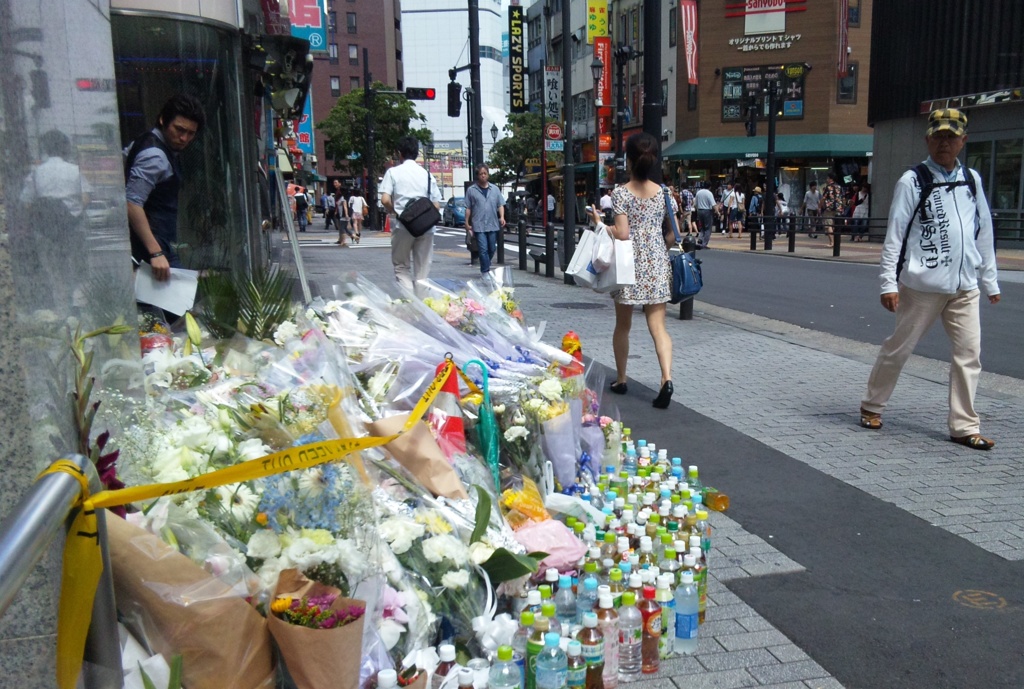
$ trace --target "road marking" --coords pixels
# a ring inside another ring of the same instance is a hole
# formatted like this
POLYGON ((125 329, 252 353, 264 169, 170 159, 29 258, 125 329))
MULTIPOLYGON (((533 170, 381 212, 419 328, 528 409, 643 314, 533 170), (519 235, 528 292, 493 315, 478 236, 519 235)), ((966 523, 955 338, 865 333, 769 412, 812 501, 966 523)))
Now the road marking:
POLYGON ((978 590, 958 590, 953 595, 953 600, 966 607, 984 610, 1001 609, 1007 607, 1007 601, 1002 597, 994 593, 978 590))

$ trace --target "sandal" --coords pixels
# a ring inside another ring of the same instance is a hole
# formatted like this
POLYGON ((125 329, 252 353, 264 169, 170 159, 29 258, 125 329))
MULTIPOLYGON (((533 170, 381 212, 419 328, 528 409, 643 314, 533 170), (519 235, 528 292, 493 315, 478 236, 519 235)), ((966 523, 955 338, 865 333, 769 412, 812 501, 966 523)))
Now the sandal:
POLYGON ((860 425, 861 427, 873 430, 877 430, 881 429, 883 425, 882 421, 881 414, 867 411, 862 408, 860 410, 860 425))
POLYGON ((995 441, 986 438, 977 433, 960 437, 950 435, 950 441, 963 445, 972 449, 983 450, 991 450, 995 445, 995 441))

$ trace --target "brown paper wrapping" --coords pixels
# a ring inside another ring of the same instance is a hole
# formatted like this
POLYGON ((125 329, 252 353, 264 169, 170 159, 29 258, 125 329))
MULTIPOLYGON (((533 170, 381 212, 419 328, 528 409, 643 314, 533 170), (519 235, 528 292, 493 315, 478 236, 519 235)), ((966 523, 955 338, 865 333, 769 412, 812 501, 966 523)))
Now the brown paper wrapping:
MULTIPOLYGON (((278 646, 288 670, 298 689, 357 689, 359 682, 359 671, 362 649, 362 639, 365 613, 360 619, 335 629, 313 629, 291 624, 272 614, 267 618, 269 630, 278 646)), ((274 598, 286 596, 298 598, 341 592, 337 589, 309 580, 295 569, 281 571, 274 598)), ((335 610, 350 605, 366 606, 364 601, 338 597, 331 606, 335 610)))
MULTIPOLYGON (((398 462, 416 478, 421 484, 435 495, 456 499, 468 499, 468 493, 458 476, 434 438, 425 422, 421 420, 410 430, 384 446, 398 462)), ((367 424, 367 429, 372 436, 382 437, 396 433, 403 427, 410 414, 400 414, 367 424)))
POLYGON ((274 685, 273 648, 264 618, 235 591, 152 534, 119 518, 108 518, 107 523, 111 563, 117 604, 138 638, 146 640, 151 651, 169 658, 176 654, 183 655, 183 684, 190 689, 271 689, 274 685))

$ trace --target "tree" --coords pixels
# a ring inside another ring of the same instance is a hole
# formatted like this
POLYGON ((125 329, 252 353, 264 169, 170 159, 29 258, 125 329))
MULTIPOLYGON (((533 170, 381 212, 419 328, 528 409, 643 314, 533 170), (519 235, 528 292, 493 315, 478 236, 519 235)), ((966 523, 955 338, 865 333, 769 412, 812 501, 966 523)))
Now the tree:
MULTIPOLYGON (((400 137, 413 134, 422 144, 432 142, 432 132, 426 128, 413 128, 413 124, 427 121, 425 116, 417 112, 412 102, 403 95, 390 93, 376 93, 373 98, 373 109, 371 115, 374 136, 373 169, 369 171, 373 180, 383 174, 387 161, 393 157, 400 137)), ((364 89, 355 89, 340 97, 326 118, 316 125, 326 139, 325 154, 339 162, 351 158, 363 160, 366 152, 367 140, 365 93, 364 89)), ((390 87, 380 82, 374 82, 372 88, 376 91, 386 91, 390 87)))
POLYGON ((542 137, 540 113, 527 112, 509 115, 504 130, 508 135, 495 143, 491 149, 488 164, 491 170, 491 181, 499 185, 504 185, 513 181, 513 189, 525 173, 525 160, 530 159, 539 159, 541 155, 542 137))

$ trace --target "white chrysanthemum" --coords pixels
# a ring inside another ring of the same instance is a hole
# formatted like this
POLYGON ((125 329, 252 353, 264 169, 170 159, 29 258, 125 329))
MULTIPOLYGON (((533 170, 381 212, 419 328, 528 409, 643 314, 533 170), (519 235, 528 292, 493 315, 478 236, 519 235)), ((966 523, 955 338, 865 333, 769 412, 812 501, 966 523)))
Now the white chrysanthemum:
POLYGON ((562 387, 560 382, 551 378, 547 378, 538 385, 538 393, 549 401, 555 401, 561 399, 562 395, 562 387))
POLYGON ((374 374, 367 383, 367 393, 375 399, 382 400, 388 391, 395 377, 391 371, 385 369, 374 374))
POLYGON ((538 412, 541 408, 545 406, 544 400, 537 398, 531 398, 525 402, 523 406, 526 410, 534 412, 538 412))
POLYGON ((284 321, 278 327, 273 336, 274 342, 283 347, 289 340, 297 338, 300 333, 298 326, 294 323, 290 321, 284 321))
POLYGON ((271 453, 271 448, 263 443, 259 438, 254 438, 243 441, 237 445, 236 449, 241 460, 246 461, 261 458, 271 453))
POLYGON ((332 314, 338 312, 342 310, 343 306, 342 302, 338 300, 332 300, 327 302, 326 302, 323 308, 323 312, 326 314, 332 314))
POLYGON ((506 409, 506 404, 497 404, 492 407, 493 412, 497 415, 500 415, 504 413, 506 409))
POLYGON ((469 557, 468 550, 461 541, 450 535, 439 535, 425 539, 422 543, 423 552, 428 561, 438 563, 445 559, 459 566, 468 565, 469 557))
POLYGON ((279 556, 282 549, 280 541, 276 533, 269 529, 263 529, 255 533, 249 540, 247 546, 247 555, 252 558, 265 560, 271 558, 275 558, 279 556))
POLYGON ((441 581, 442 585, 448 588, 455 589, 465 588, 469 582, 469 572, 465 570, 457 570, 455 571, 451 571, 444 574, 441 581))
POLYGON ((525 426, 519 425, 515 426, 512 426, 507 429, 504 434, 504 439, 508 442, 513 442, 516 440, 528 438, 529 432, 525 426))
POLYGON ((397 518, 388 518, 378 526, 378 533, 390 544, 392 551, 396 554, 402 554, 408 551, 414 541, 422 537, 425 532, 425 526, 407 519, 397 518))
POLYGON ((169 483, 184 480, 192 477, 188 470, 196 465, 194 454, 188 448, 182 447, 165 446, 155 453, 151 465, 154 481, 158 483, 169 483))
POLYGON ((323 494, 326 488, 323 468, 319 466, 300 472, 298 479, 299 493, 302 498, 317 498, 323 494))
POLYGON ((234 518, 241 522, 247 522, 252 518, 261 498, 244 483, 218 487, 215 493, 225 509, 229 511, 234 518))
POLYGON ((470 557, 475 564, 480 565, 487 561, 493 554, 495 549, 489 545, 481 541, 478 541, 471 544, 469 548, 470 557))
POLYGON ((526 416, 521 410, 517 410, 513 415, 512 419, 512 423, 516 425, 524 425, 526 422, 526 416))
POLYGON ((212 427, 204 418, 197 416, 191 416, 185 418, 176 425, 172 433, 173 443, 205 452, 210 451, 212 427))

